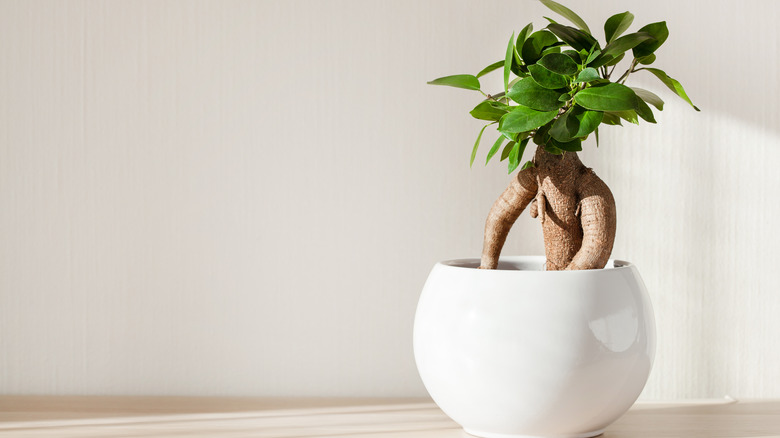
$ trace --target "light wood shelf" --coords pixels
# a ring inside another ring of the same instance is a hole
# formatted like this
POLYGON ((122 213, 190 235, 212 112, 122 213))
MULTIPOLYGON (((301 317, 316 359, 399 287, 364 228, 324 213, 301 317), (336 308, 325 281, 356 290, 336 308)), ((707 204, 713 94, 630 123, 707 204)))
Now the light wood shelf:
MULTIPOLYGON (((307 399, 251 398, 14 396, 0 396, 0 437, 112 438, 117 437, 219 437, 306 438, 335 437, 462 438, 469 437, 428 399, 307 399)), ((725 399, 662 403, 638 403, 623 417, 607 429, 603 438, 639 437, 648 438, 681 437, 700 437, 705 438, 780 437, 780 400, 761 400, 739 401, 725 399)))

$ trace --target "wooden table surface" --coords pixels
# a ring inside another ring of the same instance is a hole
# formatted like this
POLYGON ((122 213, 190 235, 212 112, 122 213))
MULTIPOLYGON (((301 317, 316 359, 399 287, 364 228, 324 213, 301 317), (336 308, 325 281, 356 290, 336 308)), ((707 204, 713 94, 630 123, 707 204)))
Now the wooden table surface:
MULTIPOLYGON (((0 437, 54 437, 61 438, 126 437, 258 437, 291 438, 336 437, 362 438, 367 437, 429 438, 468 437, 428 399, 295 399, 148 397, 62 397, 40 396, 0 396, 0 437)), ((639 403, 601 435, 606 438, 638 437, 649 438, 677 437, 728 438, 751 437, 780 437, 780 400, 735 401, 725 399, 670 403, 639 403)))

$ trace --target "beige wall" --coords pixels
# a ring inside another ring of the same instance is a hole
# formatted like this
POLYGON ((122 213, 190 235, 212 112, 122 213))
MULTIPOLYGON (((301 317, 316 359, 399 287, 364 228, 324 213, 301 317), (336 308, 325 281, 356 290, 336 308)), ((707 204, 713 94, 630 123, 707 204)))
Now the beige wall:
MULTIPOLYGON (((424 395, 411 352, 411 327, 416 300, 430 267, 436 260, 478 255, 485 213, 509 180, 502 166, 468 168, 468 154, 480 124, 466 114, 478 98, 465 91, 426 86, 424 81, 450 73, 473 72, 502 57, 506 38, 532 18, 550 14, 529 0, 483 2, 451 1, 4 1, 0 2, 0 393, 309 395, 424 395)), ((655 302, 660 338, 656 365, 644 397, 780 397, 780 291, 776 283, 780 237, 780 125, 778 78, 780 4, 773 1, 614 1, 568 2, 597 28, 610 13, 632 10, 640 24, 667 18, 672 33, 657 63, 683 82, 703 112, 696 113, 639 72, 635 83, 657 90, 668 101, 657 126, 603 128, 601 148, 588 144, 582 158, 610 184, 618 201, 619 228, 614 256, 637 263, 655 302)), ((539 225, 524 214, 512 235, 507 254, 540 254, 542 249, 539 225)))

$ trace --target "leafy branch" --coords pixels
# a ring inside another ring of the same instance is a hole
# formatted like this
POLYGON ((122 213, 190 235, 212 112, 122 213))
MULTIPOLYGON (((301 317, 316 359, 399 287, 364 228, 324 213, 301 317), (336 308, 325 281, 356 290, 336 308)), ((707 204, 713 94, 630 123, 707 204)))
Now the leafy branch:
MULTIPOLYGON (((626 86, 625 82, 632 73, 645 70, 657 77, 662 83, 696 109, 679 82, 661 70, 649 67, 656 59, 655 51, 668 39, 669 33, 665 22, 650 23, 633 33, 625 34, 635 18, 630 12, 617 13, 606 20, 604 30, 606 44, 602 47, 582 18, 566 7, 552 0, 540 0, 545 6, 570 21, 576 28, 551 21, 545 28, 534 32, 532 24, 528 24, 516 35, 510 37, 504 58, 489 65, 475 75, 463 74, 442 77, 427 83, 478 91, 484 98, 470 113, 474 118, 490 122, 481 129, 472 150, 471 161, 473 165, 484 131, 488 126, 496 125, 499 135, 487 155, 486 165, 507 140, 500 157, 501 161, 508 160, 509 173, 518 168, 529 140, 553 154, 580 151, 582 142, 594 132, 598 143, 598 128, 601 124, 622 125, 621 119, 638 125, 640 118, 650 123, 656 123, 651 105, 662 111, 664 102, 651 91, 626 86), (482 90, 480 78, 498 69, 503 73, 503 90, 493 95, 482 90), (631 50, 631 66, 616 80, 611 80, 615 68, 631 50)), ((522 168, 534 166, 529 160, 522 168)))

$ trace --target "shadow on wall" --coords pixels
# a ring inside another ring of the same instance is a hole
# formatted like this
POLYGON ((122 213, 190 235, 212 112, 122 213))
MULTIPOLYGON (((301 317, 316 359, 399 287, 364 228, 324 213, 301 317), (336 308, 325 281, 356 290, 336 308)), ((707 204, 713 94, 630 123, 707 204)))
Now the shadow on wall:
MULTIPOLYGON (((776 72, 780 66, 779 48, 780 40, 780 29, 775 25, 780 18, 780 8, 777 3, 757 0, 748 0, 740 2, 719 2, 714 9, 710 3, 699 0, 681 3, 665 3, 657 14, 666 14, 670 32, 669 40, 658 50, 658 60, 653 66, 662 69, 682 82, 694 103, 703 110, 701 114, 709 113, 717 117, 726 117, 738 120, 759 129, 770 130, 774 133, 780 133, 780 114, 778 102, 780 95, 776 72)), ((637 72, 643 79, 665 89, 649 72, 637 72)), ((717 133, 719 126, 711 126, 709 133, 717 133)), ((669 93, 667 102, 673 97, 669 93)))
MULTIPOLYGON (((669 4, 625 6, 639 18, 667 19, 671 37, 659 51, 655 65, 680 81, 701 112, 695 112, 647 71, 631 74, 633 84, 657 92, 667 103, 658 126, 646 127, 656 144, 613 152, 621 158, 615 162, 633 164, 624 170, 614 170, 616 186, 635 183, 644 201, 626 200, 629 190, 624 190, 625 216, 643 225, 633 228, 633 247, 623 246, 654 266, 643 272, 647 278, 654 274, 658 295, 665 294, 656 301, 660 326, 659 342, 668 342, 658 350, 666 354, 656 364, 664 376, 677 372, 682 379, 675 385, 650 379, 652 397, 703 397, 739 390, 739 394, 772 394, 778 387, 766 370, 747 371, 749 363, 771 363, 779 357, 769 336, 761 334, 775 331, 770 310, 777 302, 767 275, 780 260, 776 250, 780 236, 771 218, 779 212, 775 200, 780 194, 780 176, 772 169, 780 163, 780 89, 778 81, 780 30, 775 24, 780 17, 780 7, 775 3, 750 0, 743 2, 719 2, 715 9, 699 1, 669 4), (653 211, 654 220, 640 217, 645 211, 653 211)), ((618 134, 621 139, 634 138, 627 132, 618 134)))

